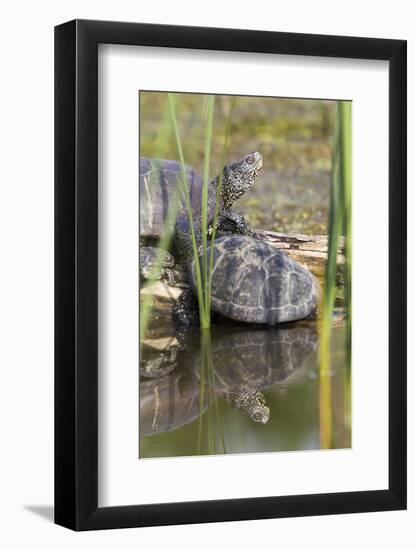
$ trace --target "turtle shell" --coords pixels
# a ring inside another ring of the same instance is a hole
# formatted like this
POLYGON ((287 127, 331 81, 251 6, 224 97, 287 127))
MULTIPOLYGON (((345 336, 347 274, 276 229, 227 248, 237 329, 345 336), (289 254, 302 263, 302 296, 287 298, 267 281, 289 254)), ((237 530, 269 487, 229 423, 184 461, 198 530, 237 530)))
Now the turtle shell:
MULTIPOLYGON (((211 328, 211 358, 213 370, 212 376, 216 391, 225 392, 248 392, 261 389, 284 381, 302 368, 315 351, 317 347, 317 334, 312 328, 295 324, 284 327, 273 327, 265 328, 241 325, 218 325, 211 328)), ((202 365, 202 354, 200 349, 195 349, 191 356, 192 369, 200 378, 202 365)))
POLYGON ((192 422, 206 411, 208 404, 207 395, 201 402, 199 381, 194 374, 181 369, 176 369, 160 379, 142 380, 140 384, 140 435, 151 435, 175 430, 192 422))
MULTIPOLYGON (((179 161, 141 157, 139 161, 139 191, 140 213, 140 237, 160 238, 165 226, 169 230, 173 229, 177 214, 185 213, 185 198, 181 190, 180 178, 183 167, 179 161), (170 221, 171 225, 165 225, 171 211, 170 221)), ((203 180, 191 167, 186 166, 185 171, 193 214, 197 219, 201 214, 201 195, 203 180)), ((213 220, 216 195, 215 179, 209 183, 207 212, 208 224, 213 220)))
MULTIPOLYGON (((252 237, 237 235, 228 235, 215 240, 214 247, 211 304, 212 310, 228 318, 243 322, 268 324, 270 325, 302 319, 310 316, 315 310, 317 303, 317 290, 316 281, 312 274, 297 262, 273 246, 252 237)), ((195 260, 189 265, 189 275, 194 292, 196 289, 195 260)), ((205 253, 209 254, 209 247, 205 253)), ((200 262, 203 260, 200 253, 200 262)))

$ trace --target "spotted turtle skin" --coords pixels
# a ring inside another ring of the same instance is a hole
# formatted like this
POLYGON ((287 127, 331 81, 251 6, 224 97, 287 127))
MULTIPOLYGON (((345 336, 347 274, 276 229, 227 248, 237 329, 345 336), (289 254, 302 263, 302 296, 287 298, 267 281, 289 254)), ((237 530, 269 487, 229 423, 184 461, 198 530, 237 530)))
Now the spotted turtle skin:
POLYGON ((169 282, 172 277, 171 273, 175 265, 175 258, 168 252, 156 247, 141 246, 139 252, 140 252, 139 261, 140 273, 141 279, 149 279, 153 277, 156 279, 166 278, 169 282), (159 266, 157 271, 155 274, 156 266, 159 266))
MULTIPOLYGON (((140 232, 140 239, 149 238, 158 239, 163 234, 164 230, 173 231, 176 219, 188 219, 186 208, 186 200, 181 180, 183 169, 181 162, 173 160, 160 159, 141 157, 139 161, 140 232)), ((237 160, 225 165, 221 174, 208 183, 207 212, 207 225, 211 224, 215 215, 217 197, 219 220, 223 223, 238 227, 239 232, 245 232, 246 225, 241 214, 232 209, 234 202, 248 190, 254 183, 262 166, 262 156, 257 152, 252 152, 237 160)), ((193 217, 196 223, 201 225, 202 211, 202 200, 203 178, 191 167, 185 166, 184 171, 193 217)))
POLYGON ((307 364, 317 347, 317 335, 313 329, 295 324, 287 327, 266 328, 243 325, 217 325, 211 328, 211 357, 212 381, 207 375, 207 368, 203 367, 199 331, 187 335, 186 351, 165 350, 165 352, 146 350, 141 362, 140 401, 140 431, 143 436, 174 430, 195 420, 204 413, 212 400, 221 396, 234 408, 245 414, 257 423, 266 424, 270 418, 270 410, 262 390, 291 378, 307 364))

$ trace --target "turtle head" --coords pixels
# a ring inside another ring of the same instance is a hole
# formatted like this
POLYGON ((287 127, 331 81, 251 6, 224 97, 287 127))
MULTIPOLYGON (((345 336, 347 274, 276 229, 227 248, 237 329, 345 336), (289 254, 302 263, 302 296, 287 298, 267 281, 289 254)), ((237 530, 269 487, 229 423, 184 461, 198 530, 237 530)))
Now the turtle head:
POLYGON ((266 424, 270 417, 270 409, 262 392, 258 390, 246 392, 233 392, 226 395, 227 398, 233 406, 245 412, 254 422, 259 423, 266 424))
POLYGON ((260 153, 255 151, 248 154, 240 159, 225 166, 223 172, 222 193, 223 203, 226 208, 230 208, 236 200, 246 192, 253 184, 262 166, 262 157, 260 153))
POLYGON ((268 421, 270 417, 270 408, 266 405, 265 404, 254 407, 250 414, 251 417, 254 422, 259 423, 266 424, 268 421))

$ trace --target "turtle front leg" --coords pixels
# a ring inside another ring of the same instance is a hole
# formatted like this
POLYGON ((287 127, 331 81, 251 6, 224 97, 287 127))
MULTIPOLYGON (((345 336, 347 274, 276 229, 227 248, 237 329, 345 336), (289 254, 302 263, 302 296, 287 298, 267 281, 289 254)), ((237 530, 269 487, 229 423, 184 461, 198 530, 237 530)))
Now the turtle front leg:
POLYGON ((174 287, 178 287, 184 286, 183 278, 180 277, 178 273, 171 268, 166 268, 153 265, 141 267, 140 274, 141 272, 141 278, 148 280, 158 281, 159 280, 165 281, 170 286, 174 287))
POLYGON ((173 317, 177 330, 181 332, 184 332, 194 327, 199 326, 199 314, 198 303, 191 290, 192 289, 185 289, 177 299, 173 309, 173 317))
POLYGON ((228 208, 224 209, 219 217, 218 224, 218 229, 221 231, 229 231, 240 234, 245 235, 252 235, 252 231, 249 226, 242 214, 236 210, 228 208))
POLYGON ((177 268, 166 268, 164 273, 164 277, 168 285, 174 287, 185 288, 189 287, 186 273, 183 269, 177 268))
POLYGON ((177 264, 174 268, 170 267, 165 268, 163 274, 163 279, 166 280, 167 284, 172 287, 189 288, 188 280, 186 270, 181 264, 177 264))
POLYGON ((168 267, 165 271, 165 277, 167 282, 169 286, 176 286, 176 278, 174 272, 169 268, 168 267))

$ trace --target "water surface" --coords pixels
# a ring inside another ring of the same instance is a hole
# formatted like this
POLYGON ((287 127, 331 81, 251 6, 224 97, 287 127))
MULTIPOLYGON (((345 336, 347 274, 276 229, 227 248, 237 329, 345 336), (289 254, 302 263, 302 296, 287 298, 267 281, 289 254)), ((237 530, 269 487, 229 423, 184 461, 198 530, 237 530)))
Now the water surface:
MULTIPOLYGON (((320 424, 329 419, 320 419, 320 382, 317 353, 318 338, 313 323, 299 323, 269 329, 235 325, 213 326, 209 339, 196 330, 187 336, 183 349, 167 357, 165 375, 160 361, 157 377, 151 378, 146 372, 146 361, 161 356, 160 352, 144 351, 141 368, 140 399, 140 458, 236 453, 270 452, 320 449, 320 424), (230 396, 244 394, 261 391, 269 411, 269 418, 265 423, 253 421, 249 412, 234 407, 230 396)), ((350 421, 348 417, 346 357, 345 326, 334 328, 332 338, 331 405, 332 448, 350 448, 350 421)))

